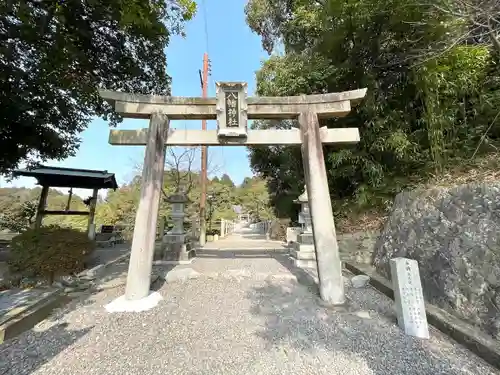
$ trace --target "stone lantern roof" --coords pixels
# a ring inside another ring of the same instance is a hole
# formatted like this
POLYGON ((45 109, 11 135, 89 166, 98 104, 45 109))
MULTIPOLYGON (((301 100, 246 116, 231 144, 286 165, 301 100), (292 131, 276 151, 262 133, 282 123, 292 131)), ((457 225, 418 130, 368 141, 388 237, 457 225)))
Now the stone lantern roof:
POLYGON ((182 193, 176 193, 174 194, 169 196, 166 200, 168 203, 185 203, 189 202, 188 196, 182 193))
POLYGON ((304 186, 304 190, 302 194, 295 200, 294 199, 294 203, 300 204, 305 203, 307 203, 309 201, 308 197, 307 190, 306 186, 304 186))

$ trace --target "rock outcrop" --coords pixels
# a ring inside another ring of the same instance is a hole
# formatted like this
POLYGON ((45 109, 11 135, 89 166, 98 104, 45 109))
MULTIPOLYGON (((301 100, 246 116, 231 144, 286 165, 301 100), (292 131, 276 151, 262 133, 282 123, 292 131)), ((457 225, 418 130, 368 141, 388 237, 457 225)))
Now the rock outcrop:
POLYGON ((418 261, 425 299, 429 302, 438 306, 480 328, 500 340, 500 182, 495 183, 456 186, 452 188, 437 188, 400 193, 395 200, 392 212, 383 230, 376 243, 373 255, 373 264, 379 273, 390 279, 390 271, 389 260, 394 257, 407 257, 418 261))

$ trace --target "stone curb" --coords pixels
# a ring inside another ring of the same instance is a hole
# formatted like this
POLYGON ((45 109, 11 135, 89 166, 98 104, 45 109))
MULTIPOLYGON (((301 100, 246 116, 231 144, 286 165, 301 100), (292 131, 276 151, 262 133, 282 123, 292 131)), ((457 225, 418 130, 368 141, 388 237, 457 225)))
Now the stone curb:
POLYGON ((197 251, 199 251, 201 255, 204 249, 205 250, 213 250, 228 251, 249 250, 256 250, 254 251, 261 250, 271 252, 276 252, 280 251, 282 252, 286 252, 289 250, 285 247, 270 247, 272 248, 266 247, 257 247, 253 246, 255 247, 202 247, 197 249, 197 251))
POLYGON ((128 252, 106 263, 102 264, 100 264, 90 269, 86 270, 83 271, 76 275, 79 277, 87 276, 96 274, 98 272, 96 271, 101 271, 108 267, 125 259, 130 256, 131 252, 131 250, 128 251, 128 252))
MULTIPOLYGON (((14 308, 14 313, 4 322, 0 326, 0 344, 7 340, 16 336, 33 327, 41 321, 49 316, 54 309, 63 305, 73 299, 65 293, 63 288, 58 288, 50 294, 40 299, 35 301, 31 304, 22 308, 17 311, 14 308)), ((91 275, 103 270, 108 267, 125 259, 130 256, 130 250, 128 252, 104 264, 98 265, 90 269, 80 272, 77 276, 79 277, 91 275)))
POLYGON ((0 344, 7 340, 12 338, 30 329, 44 319, 49 316, 54 309, 63 305, 71 299, 63 293, 62 289, 58 288, 51 293, 18 310, 14 309, 15 312, 4 322, 0 326, 0 344))
MULTIPOLYGON (((100 273, 109 267, 113 265, 122 261, 131 255, 131 249, 124 254, 103 264, 98 265, 90 269, 81 272, 76 276, 81 277, 96 277, 98 273, 100 273)), ((69 295, 76 297, 90 293, 100 292, 107 289, 111 289, 122 285, 118 283, 116 286, 110 287, 98 288, 91 286, 87 289, 71 292, 66 293, 69 295)))
MULTIPOLYGON (((496 368, 500 370, 500 343, 475 329, 467 323, 455 317, 443 310, 433 305, 426 302, 425 304, 427 319, 430 324, 462 345, 496 368)), ((394 293, 391 283, 386 279, 375 272, 372 268, 367 266, 349 263, 345 263, 345 268, 356 275, 366 275, 370 277, 370 284, 376 289, 390 298, 394 300, 394 293)))

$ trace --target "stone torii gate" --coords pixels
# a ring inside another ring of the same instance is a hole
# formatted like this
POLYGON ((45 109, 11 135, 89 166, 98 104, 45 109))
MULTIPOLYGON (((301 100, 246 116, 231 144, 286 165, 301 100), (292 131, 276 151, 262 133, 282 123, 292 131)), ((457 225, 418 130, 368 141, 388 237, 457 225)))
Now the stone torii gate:
POLYGON ((161 296, 150 292, 150 286, 158 212, 162 186, 166 146, 240 146, 263 145, 301 145, 305 178, 309 198, 321 298, 328 305, 341 305, 345 303, 343 280, 323 152, 322 144, 352 144, 360 141, 358 128, 327 129, 319 126, 319 119, 345 116, 365 97, 366 89, 334 93, 285 97, 247 97, 247 84, 242 82, 216 82, 216 98, 180 97, 129 94, 120 92, 100 91, 102 98, 109 102, 119 114, 126 118, 150 119, 149 128, 134 130, 110 130, 109 142, 113 145, 146 145, 140 199, 136 216, 125 295, 114 301, 107 311, 132 311, 143 310, 156 305, 161 296), (288 129, 248 130, 247 119, 299 119, 300 129, 288 129), (169 128, 169 120, 217 120, 217 130, 182 130, 169 128))

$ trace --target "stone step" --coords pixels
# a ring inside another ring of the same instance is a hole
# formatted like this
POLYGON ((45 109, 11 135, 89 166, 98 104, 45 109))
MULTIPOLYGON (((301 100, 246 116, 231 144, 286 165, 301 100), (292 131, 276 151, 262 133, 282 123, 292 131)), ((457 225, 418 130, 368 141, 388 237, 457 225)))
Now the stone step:
POLYGON ((290 250, 290 254, 294 259, 305 260, 314 260, 316 259, 315 252, 313 251, 300 251, 292 250, 291 252, 290 250))
POLYGON ((294 266, 301 268, 305 268, 316 269, 317 267, 316 260, 308 260, 291 258, 293 262, 294 266))
POLYGON ((312 233, 302 233, 297 236, 297 242, 302 245, 309 245, 314 246, 314 238, 312 233))
POLYGON ((314 245, 306 245, 302 244, 295 242, 297 243, 293 243, 291 247, 294 250, 292 251, 301 252, 315 252, 315 248, 314 245))

